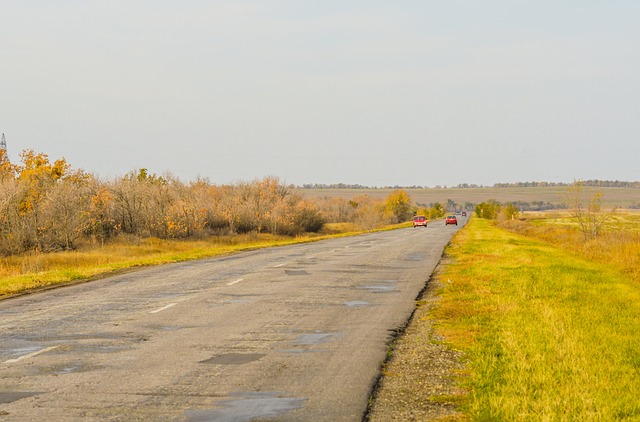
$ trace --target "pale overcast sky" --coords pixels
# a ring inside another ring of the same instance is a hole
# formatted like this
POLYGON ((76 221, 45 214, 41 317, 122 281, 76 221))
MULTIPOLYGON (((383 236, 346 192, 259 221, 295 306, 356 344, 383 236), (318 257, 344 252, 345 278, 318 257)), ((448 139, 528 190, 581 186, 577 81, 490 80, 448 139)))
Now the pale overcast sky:
POLYGON ((640 1, 634 0, 461 0, 457 1, 299 0, 0 0, 0 132, 5 133, 12 162, 24 148, 47 153, 53 159, 64 157, 73 166, 110 179, 142 166, 157 174, 168 170, 186 182, 202 175, 215 183, 246 181, 273 175, 288 183, 354 183, 372 186, 486 184, 535 180, 570 181, 581 179, 640 180, 640 1))

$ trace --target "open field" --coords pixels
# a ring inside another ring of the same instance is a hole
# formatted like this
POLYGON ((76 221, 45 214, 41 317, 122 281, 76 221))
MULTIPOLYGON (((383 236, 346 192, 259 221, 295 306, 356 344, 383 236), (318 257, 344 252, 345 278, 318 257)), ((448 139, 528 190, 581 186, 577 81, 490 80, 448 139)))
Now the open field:
MULTIPOLYGON (((535 227, 558 228, 567 227, 578 228, 578 224, 573 220, 569 211, 550 211, 546 212, 526 212, 520 214, 520 219, 531 224, 535 227)), ((619 210, 609 215, 604 227, 605 237, 612 234, 629 233, 640 233, 640 210, 619 210)), ((539 235, 541 231, 532 231, 531 234, 539 235)), ((517 225, 512 229, 518 229, 517 225)))
POLYGON ((509 221, 502 224, 508 230, 545 241, 586 259, 590 261, 599 262, 618 269, 631 279, 640 283, 640 211, 618 211, 609 215, 602 232, 596 240, 585 241, 583 234, 579 230, 577 222, 571 217, 569 212, 532 212, 522 213, 520 221, 509 221))
MULTIPOLYGON (((420 395, 433 403, 457 404, 467 420, 640 420, 640 404, 637 393, 640 389, 640 290, 638 280, 619 262, 610 262, 606 255, 598 259, 585 257, 582 252, 565 250, 566 245, 520 235, 497 227, 489 221, 475 218, 456 236, 447 252, 451 261, 442 270, 437 281, 440 291, 437 304, 427 319, 415 318, 411 324, 432 324, 450 347, 462 353, 467 367, 465 371, 456 370, 455 365, 449 365, 448 378, 456 380, 466 394, 449 389, 449 394, 437 389, 420 395)), ((394 358, 387 369, 393 375, 392 383, 405 372, 412 372, 411 363, 403 362, 404 369, 393 366, 394 358)), ((428 344, 439 343, 437 334, 419 342, 402 339, 417 347, 433 347, 428 344)), ((412 350, 413 362, 419 362, 420 350, 412 350)), ((631 247, 638 256, 640 244, 632 241, 631 247)), ((634 227, 637 219, 632 214, 627 221, 634 227)), ((408 390, 407 404, 415 393, 408 390)), ((589 249, 595 258, 597 247, 589 249)), ((543 233, 549 228, 541 227, 543 233)))
MULTIPOLYGON (((449 198, 462 206, 466 201, 476 204, 490 199, 494 199, 502 203, 520 201, 529 202, 540 201, 558 205, 563 204, 563 196, 568 192, 568 187, 518 187, 498 188, 490 187, 488 188, 443 188, 405 189, 415 202, 421 204, 427 204, 438 202, 445 204, 449 198)), ((601 192, 604 206, 616 206, 624 208, 640 203, 640 189, 604 187, 600 188, 584 187, 585 194, 593 192, 601 192)), ((306 198, 321 197, 337 197, 349 199, 359 195, 368 195, 374 198, 386 198, 394 189, 298 189, 306 198)))

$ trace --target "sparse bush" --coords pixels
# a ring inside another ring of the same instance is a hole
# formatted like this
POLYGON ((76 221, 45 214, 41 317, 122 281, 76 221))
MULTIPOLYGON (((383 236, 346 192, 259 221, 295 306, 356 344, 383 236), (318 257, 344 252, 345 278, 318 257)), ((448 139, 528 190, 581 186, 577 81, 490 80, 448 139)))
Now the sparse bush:
POLYGON ((614 214, 615 210, 605 212, 602 206, 602 199, 600 191, 588 194, 584 190, 584 182, 577 180, 569 187, 569 189, 565 199, 573 217, 577 222, 586 241, 595 239, 601 235, 606 224, 614 214))
POLYGON ((325 220, 319 210, 312 204, 306 201, 302 201, 298 203, 295 211, 294 224, 299 227, 301 232, 309 232, 316 233, 321 231, 325 223, 325 220))
POLYGON ((351 201, 355 205, 354 222, 356 222, 361 229, 368 230, 372 230, 389 222, 386 212, 384 201, 370 198, 368 195, 363 195, 358 197, 351 201))
POLYGON ((312 200, 327 221, 340 223, 353 221, 353 214, 355 209, 349 201, 340 197, 323 197, 312 200))

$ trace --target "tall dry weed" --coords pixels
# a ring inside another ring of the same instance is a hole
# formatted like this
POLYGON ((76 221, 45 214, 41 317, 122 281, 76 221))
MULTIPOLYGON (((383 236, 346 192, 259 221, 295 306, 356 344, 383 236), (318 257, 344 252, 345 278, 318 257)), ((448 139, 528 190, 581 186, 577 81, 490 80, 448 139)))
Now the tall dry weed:
POLYGON ((585 241, 583 234, 579 231, 568 216, 560 216, 555 214, 546 219, 539 214, 535 214, 516 221, 507 221, 500 224, 500 226, 514 232, 539 239, 567 250, 595 262, 608 263, 616 266, 636 282, 640 282, 640 233, 637 229, 637 224, 634 219, 620 218, 603 233, 595 239, 585 241))

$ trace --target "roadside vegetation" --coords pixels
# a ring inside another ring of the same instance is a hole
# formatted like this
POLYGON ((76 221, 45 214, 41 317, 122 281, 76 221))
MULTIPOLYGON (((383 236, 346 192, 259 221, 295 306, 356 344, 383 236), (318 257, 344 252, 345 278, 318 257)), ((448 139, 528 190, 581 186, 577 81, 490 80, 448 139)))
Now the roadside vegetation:
POLYGON ((516 221, 500 224, 505 229, 547 242, 592 262, 596 262, 607 265, 618 270, 632 281, 640 284, 640 212, 635 211, 618 211, 614 214, 610 215, 597 238, 585 239, 580 223, 569 212, 555 213, 525 213, 516 221))
POLYGON ((432 400, 454 402, 467 418, 473 420, 640 420, 640 336, 640 282, 638 271, 640 253, 639 218, 637 214, 618 214, 606 233, 586 244, 578 222, 568 213, 546 220, 539 214, 531 220, 503 222, 499 228, 492 220, 474 218, 456 236, 447 253, 451 262, 445 266, 437 281, 441 290, 438 303, 431 315, 437 331, 453 349, 461 351, 467 364, 467 370, 453 375, 467 393, 445 397, 433 395, 432 400), (516 230, 525 236, 508 230, 516 230))
POLYGON ((487 220, 473 219, 468 230, 462 231, 448 252, 454 261, 441 276, 443 291, 441 305, 433 316, 440 321, 439 329, 455 346, 463 349, 469 361, 469 373, 463 382, 469 392, 463 409, 472 419, 493 420, 614 420, 640 417, 640 402, 637 397, 640 384, 640 284, 620 268, 605 261, 596 262, 546 242, 518 235, 496 227, 487 220))
POLYGON ((242 250, 316 240, 328 236, 339 236, 394 227, 410 219, 417 211, 412 198, 403 190, 392 191, 384 198, 373 198, 363 194, 348 200, 341 198, 305 198, 291 187, 272 177, 229 185, 216 185, 203 178, 186 184, 168 173, 160 176, 143 169, 135 170, 113 180, 101 180, 81 170, 75 170, 63 159, 51 161, 47 154, 26 150, 20 155, 21 163, 15 164, 9 161, 5 150, 0 149, 0 297, 26 290, 84 279, 126 268, 214 256, 242 250))
POLYGON ((474 217, 452 240, 435 281, 429 285, 406 332, 394 345, 393 358, 384 366, 382 386, 372 408, 372 420, 640 420, 640 335, 640 234, 640 212, 604 208, 600 191, 585 190, 583 182, 577 181, 563 192, 566 210, 522 213, 515 204, 489 200, 476 204, 474 217), (427 354, 430 369, 424 369, 427 354))

